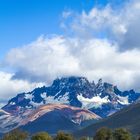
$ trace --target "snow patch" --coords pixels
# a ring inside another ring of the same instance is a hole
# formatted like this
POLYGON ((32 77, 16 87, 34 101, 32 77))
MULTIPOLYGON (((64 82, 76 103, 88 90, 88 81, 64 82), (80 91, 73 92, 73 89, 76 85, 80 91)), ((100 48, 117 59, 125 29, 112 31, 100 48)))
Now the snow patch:
POLYGON ((25 99, 28 99, 32 100, 33 96, 32 94, 25 94, 25 99))
POLYGON ((46 92, 45 92, 41 94, 41 96, 44 100, 46 98, 47 94, 46 92))
POLYGON ((10 105, 15 105, 17 103, 13 102, 10 102, 10 105))
POLYGON ((59 97, 55 99, 55 97, 53 96, 48 96, 47 98, 47 95, 44 99, 46 103, 51 103, 51 104, 55 103, 64 104, 69 104, 69 94, 67 91, 64 95, 60 96, 59 97))
POLYGON ((98 108, 102 106, 102 104, 108 103, 111 101, 107 98, 109 97, 107 96, 103 98, 102 98, 99 96, 95 96, 92 98, 91 99, 83 97, 81 94, 77 96, 77 98, 82 104, 82 108, 84 108, 89 109, 95 107, 93 108, 98 108))
POLYGON ((67 92, 63 95, 62 95, 57 98, 54 97, 56 96, 47 96, 47 93, 45 92, 43 93, 41 93, 41 97, 43 98, 43 101, 39 103, 36 103, 32 101, 32 97, 30 96, 26 96, 26 100, 27 98, 30 99, 30 104, 35 107, 37 107, 44 104, 51 104, 55 103, 62 104, 69 104, 69 92, 67 92))
POLYGON ((123 97, 118 95, 119 100, 118 101, 120 104, 125 105, 129 105, 130 104, 128 100, 128 96, 123 97))
POLYGON ((35 103, 35 102, 31 100, 30 103, 33 107, 38 107, 44 104, 43 102, 37 103, 35 103))

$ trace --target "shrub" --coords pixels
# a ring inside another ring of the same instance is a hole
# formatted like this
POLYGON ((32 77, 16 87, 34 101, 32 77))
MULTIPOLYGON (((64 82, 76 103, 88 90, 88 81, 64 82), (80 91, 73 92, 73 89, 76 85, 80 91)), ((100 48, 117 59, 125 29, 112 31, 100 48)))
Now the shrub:
POLYGON ((62 132, 58 132, 55 138, 53 139, 56 140, 74 140, 73 136, 67 133, 62 132))
POLYGON ((28 133, 24 131, 18 129, 14 129, 16 130, 13 130, 7 133, 3 136, 2 140, 26 140, 28 137, 28 133))
POLYGON ((81 137, 80 140, 87 140, 87 137, 81 137))
POLYGON ((121 128, 119 128, 115 130, 113 134, 114 138, 114 140, 132 140, 131 133, 125 129, 121 128))
POLYGON ((99 129, 96 133, 94 137, 94 140, 113 140, 113 134, 111 130, 111 129, 104 127, 100 129, 99 129))
POLYGON ((40 132, 32 136, 31 140, 52 140, 52 139, 47 132, 40 132))

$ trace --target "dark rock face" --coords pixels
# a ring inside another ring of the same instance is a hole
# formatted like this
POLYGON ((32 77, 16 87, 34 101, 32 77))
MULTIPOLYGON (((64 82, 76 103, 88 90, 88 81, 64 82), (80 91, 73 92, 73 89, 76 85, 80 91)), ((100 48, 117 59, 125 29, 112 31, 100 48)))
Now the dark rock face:
POLYGON ((10 100, 9 100, 8 104, 3 107, 2 109, 13 114, 15 114, 23 112, 28 108, 35 108, 41 105, 51 103, 55 103, 66 104, 77 107, 85 108, 90 110, 100 116, 104 118, 111 114, 136 101, 140 96, 140 94, 135 92, 134 90, 126 91, 122 92, 115 86, 111 84, 105 82, 103 83, 101 78, 96 85, 94 82, 90 82, 84 77, 75 77, 74 76, 70 77, 62 78, 54 80, 51 86, 47 87, 45 87, 37 88, 32 91, 28 93, 23 93, 19 94, 15 97, 10 100), (80 94, 81 100, 78 97, 80 94), (95 104, 96 101, 96 106, 95 104))

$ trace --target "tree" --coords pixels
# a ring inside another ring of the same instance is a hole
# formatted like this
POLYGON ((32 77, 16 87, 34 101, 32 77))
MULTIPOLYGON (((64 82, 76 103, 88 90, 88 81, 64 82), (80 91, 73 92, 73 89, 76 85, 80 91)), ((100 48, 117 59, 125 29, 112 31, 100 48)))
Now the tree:
POLYGON ((18 129, 14 129, 16 130, 13 130, 7 133, 3 136, 2 140, 26 140, 28 137, 28 133, 24 131, 18 129))
POLYGON ((96 140, 113 140, 113 134, 111 130, 111 129, 104 127, 98 130, 97 131, 93 139, 96 140))
POLYGON ((48 136, 50 135, 46 132, 40 132, 32 136, 31 140, 52 140, 51 136, 48 136))
POLYGON ((87 140, 87 137, 81 137, 80 140, 87 140))
POLYGON ((132 137, 130 132, 123 128, 119 128, 115 130, 113 134, 114 138, 114 140, 132 140, 132 137))
POLYGON ((74 140, 73 136, 67 133, 62 132, 58 132, 55 138, 53 139, 56 140, 74 140))

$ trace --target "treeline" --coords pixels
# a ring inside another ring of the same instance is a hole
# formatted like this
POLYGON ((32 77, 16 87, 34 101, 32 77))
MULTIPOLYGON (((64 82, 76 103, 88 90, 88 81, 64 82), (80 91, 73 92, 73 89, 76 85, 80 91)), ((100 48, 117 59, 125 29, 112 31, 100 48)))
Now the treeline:
POLYGON ((46 132, 40 132, 33 135, 31 135, 27 132, 17 129, 13 130, 8 133, 5 134, 0 140, 140 140, 140 137, 135 137, 127 130, 123 128, 119 128, 112 131, 111 129, 104 127, 100 129, 95 133, 96 134, 92 137, 88 137, 74 138, 74 136, 68 133, 60 132, 57 133, 56 136, 51 136, 46 132))

